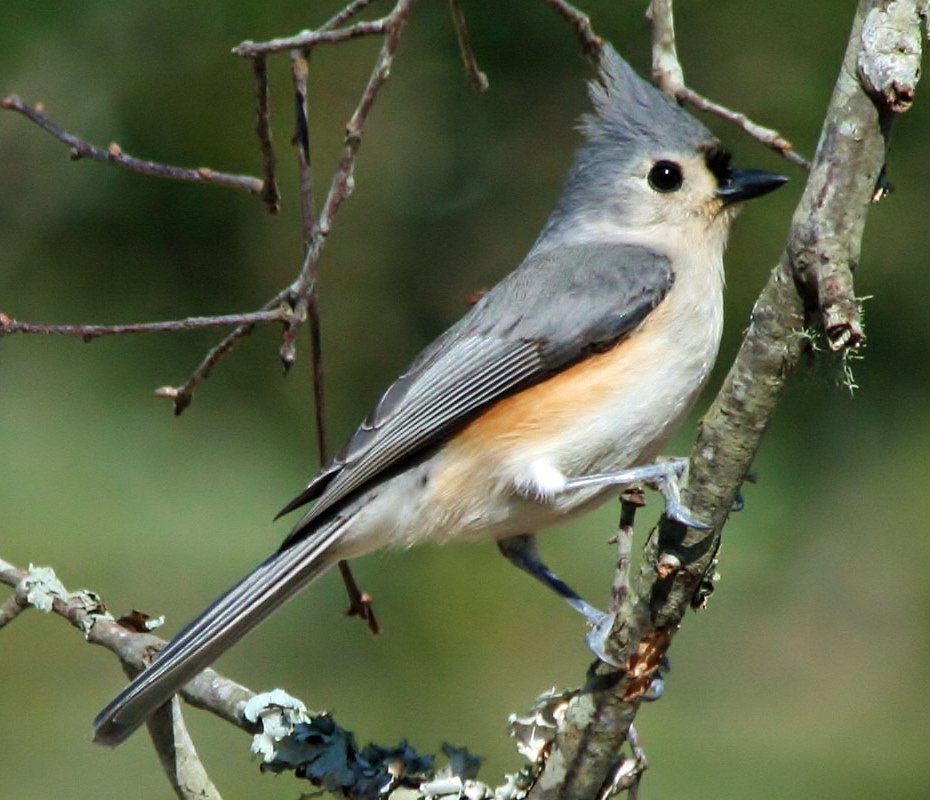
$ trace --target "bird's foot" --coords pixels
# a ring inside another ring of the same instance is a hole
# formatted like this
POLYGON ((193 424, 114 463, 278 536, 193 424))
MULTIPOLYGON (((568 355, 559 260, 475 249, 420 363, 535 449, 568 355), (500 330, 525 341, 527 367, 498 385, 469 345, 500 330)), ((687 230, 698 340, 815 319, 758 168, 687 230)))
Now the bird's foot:
POLYGON ((573 478, 566 482, 564 490, 614 485, 625 485, 635 483, 644 483, 657 489, 663 496, 668 517, 688 527, 707 530, 710 526, 696 519, 688 508, 680 500, 680 480, 687 467, 689 461, 685 458, 672 458, 646 465, 613 472, 573 478))

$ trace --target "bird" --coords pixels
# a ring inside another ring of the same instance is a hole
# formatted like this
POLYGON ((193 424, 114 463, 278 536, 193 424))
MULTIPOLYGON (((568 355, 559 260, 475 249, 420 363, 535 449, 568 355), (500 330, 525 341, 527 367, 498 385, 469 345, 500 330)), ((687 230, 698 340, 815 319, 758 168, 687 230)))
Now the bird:
POLYGON ((468 309, 464 316, 425 348, 387 390, 341 450, 278 515, 309 505, 278 549, 184 627, 94 720, 94 741, 113 746, 124 740, 158 707, 300 589, 339 562, 383 548, 406 548, 426 542, 493 540, 507 559, 561 595, 597 629, 607 616, 583 600, 541 561, 534 536, 538 531, 577 518, 634 482, 648 482, 663 491, 667 514, 686 525, 701 525, 679 501, 678 484, 686 459, 658 460, 661 450, 692 407, 716 359, 723 324, 723 256, 730 225, 742 203, 778 188, 787 178, 767 171, 734 168, 728 151, 704 125, 634 71, 612 46, 605 43, 597 57, 597 75, 587 84, 593 109, 581 118, 582 141, 557 202, 524 260, 468 309))

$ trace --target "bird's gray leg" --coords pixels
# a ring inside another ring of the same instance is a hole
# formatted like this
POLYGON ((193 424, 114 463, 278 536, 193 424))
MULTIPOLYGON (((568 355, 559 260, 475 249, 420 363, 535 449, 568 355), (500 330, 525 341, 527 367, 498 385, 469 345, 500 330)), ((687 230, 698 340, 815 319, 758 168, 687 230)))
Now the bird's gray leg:
POLYGON ((563 491, 583 488, 636 483, 644 483, 653 485, 662 493, 666 506, 666 514, 672 519, 692 528, 707 529, 711 527, 695 519, 688 508, 683 505, 680 498, 679 480, 687 466, 687 458, 674 458, 667 460, 615 472, 570 478, 563 487, 563 491))
POLYGON ((539 555, 535 536, 531 534, 521 534, 498 540, 498 546, 501 552, 511 563, 532 576, 554 591, 587 619, 593 625, 599 624, 606 615, 586 602, 570 587, 548 568, 539 555))
POLYGON ((586 602, 570 587, 548 568, 539 555, 535 536, 531 534, 521 534, 498 540, 499 550, 510 562, 554 591, 573 608, 584 616, 591 628, 586 638, 589 648, 603 661, 613 664, 604 649, 604 643, 614 620, 614 616, 601 611, 586 602))

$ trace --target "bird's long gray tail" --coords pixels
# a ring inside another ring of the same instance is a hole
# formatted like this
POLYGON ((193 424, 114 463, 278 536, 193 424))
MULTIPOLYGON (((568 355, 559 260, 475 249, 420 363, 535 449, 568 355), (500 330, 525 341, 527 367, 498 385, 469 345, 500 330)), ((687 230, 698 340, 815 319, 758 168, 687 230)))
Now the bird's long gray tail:
POLYGON ((123 741, 153 712, 189 681, 306 584, 318 577, 337 561, 329 546, 339 537, 344 521, 336 518, 321 530, 266 559, 208 607, 172 639, 149 666, 100 712, 94 721, 94 739, 97 743, 114 746, 123 741))

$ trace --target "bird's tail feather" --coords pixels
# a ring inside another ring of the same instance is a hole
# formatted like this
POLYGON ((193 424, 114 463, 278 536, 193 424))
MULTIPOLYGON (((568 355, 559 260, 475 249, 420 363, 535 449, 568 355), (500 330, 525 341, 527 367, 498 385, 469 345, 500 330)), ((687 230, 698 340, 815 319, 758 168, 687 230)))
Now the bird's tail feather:
POLYGON ((169 699, 178 689, 211 663, 302 587, 319 576, 335 563, 336 558, 330 554, 330 545, 340 535, 344 521, 337 518, 322 530, 284 550, 277 552, 263 562, 209 606, 170 641, 151 664, 99 713, 94 722, 94 739, 97 743, 114 746, 124 740, 157 708, 169 699))

